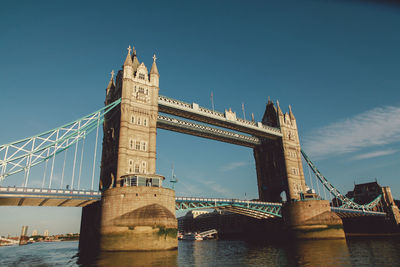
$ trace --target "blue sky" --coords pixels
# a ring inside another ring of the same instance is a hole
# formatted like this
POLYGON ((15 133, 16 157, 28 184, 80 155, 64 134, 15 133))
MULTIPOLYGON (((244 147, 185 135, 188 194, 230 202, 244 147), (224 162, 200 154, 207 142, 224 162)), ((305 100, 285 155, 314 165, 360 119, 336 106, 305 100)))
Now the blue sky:
MULTIPOLYGON (((153 53, 157 53, 160 76, 160 94, 211 108, 210 93, 214 93, 215 108, 220 111, 230 107, 241 115, 241 103, 245 103, 247 118, 253 112, 257 120, 261 119, 269 95, 274 102, 278 99, 284 110, 291 104, 298 123, 302 146, 328 179, 342 192, 352 189, 354 183, 368 182, 377 178, 380 184, 390 186, 395 197, 400 199, 400 183, 398 177, 400 166, 400 36, 397 29, 400 24, 400 6, 370 1, 126 1, 9 1, 0 3, 0 101, 0 145, 54 128, 102 107, 110 71, 121 69, 129 44, 136 47, 139 59, 150 69, 153 53)), ((251 149, 166 131, 159 129, 157 139, 157 168, 159 173, 169 177, 172 163, 179 181, 176 187, 177 195, 226 197, 257 198, 256 173, 251 149)), ((40 231, 49 229, 51 233, 79 232, 80 208, 30 208, 0 207, 0 234, 17 233, 24 223, 40 231)), ((14 180, 7 180, 7 184, 13 185, 14 180)))

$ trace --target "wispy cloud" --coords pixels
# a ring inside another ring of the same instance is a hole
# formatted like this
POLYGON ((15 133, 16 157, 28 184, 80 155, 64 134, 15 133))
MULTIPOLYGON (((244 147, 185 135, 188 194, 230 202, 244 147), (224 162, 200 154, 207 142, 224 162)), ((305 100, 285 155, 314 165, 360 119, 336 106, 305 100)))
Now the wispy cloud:
MULTIPOLYGON (((328 155, 338 155, 358 151, 364 148, 380 145, 386 145, 400 141, 400 107, 387 106, 389 107, 376 108, 366 112, 354 116, 341 121, 336 122, 314 131, 312 135, 305 137, 304 148, 306 152, 314 157, 322 158, 328 155)), ((376 155, 366 155, 371 157, 376 155)))
POLYGON ((185 182, 181 181, 179 181, 179 183, 176 188, 177 194, 177 195, 182 196, 202 196, 204 193, 199 186, 197 186, 193 184, 189 184, 185 182))
POLYGON ((397 150, 389 149, 387 150, 382 150, 366 153, 357 155, 352 158, 356 160, 366 159, 383 156, 390 155, 395 153, 399 151, 397 150))
POLYGON ((220 168, 221 171, 226 172, 234 170, 240 167, 245 166, 251 164, 248 162, 241 161, 239 162, 233 162, 225 165, 220 168))
POLYGON ((215 192, 219 195, 223 197, 231 197, 235 194, 232 191, 223 186, 219 184, 215 181, 202 181, 202 185, 203 184, 211 190, 215 192))

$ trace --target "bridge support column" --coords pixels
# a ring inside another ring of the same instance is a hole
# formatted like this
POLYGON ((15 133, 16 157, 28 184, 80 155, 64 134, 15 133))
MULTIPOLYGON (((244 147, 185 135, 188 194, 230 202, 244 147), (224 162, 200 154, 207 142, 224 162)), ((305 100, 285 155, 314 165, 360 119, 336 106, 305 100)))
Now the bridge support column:
POLYGON ((177 221, 175 215, 175 192, 170 189, 158 187, 117 187, 106 190, 103 194, 102 199, 102 211, 100 247, 101 251, 140 251, 163 250, 176 249, 178 244, 177 237, 177 221))
POLYGON ((308 200, 306 201, 298 201, 286 204, 282 209, 282 213, 287 229, 290 231, 292 236, 297 239, 340 239, 345 238, 342 221, 340 217, 334 213, 330 211, 329 201, 325 200, 308 200))

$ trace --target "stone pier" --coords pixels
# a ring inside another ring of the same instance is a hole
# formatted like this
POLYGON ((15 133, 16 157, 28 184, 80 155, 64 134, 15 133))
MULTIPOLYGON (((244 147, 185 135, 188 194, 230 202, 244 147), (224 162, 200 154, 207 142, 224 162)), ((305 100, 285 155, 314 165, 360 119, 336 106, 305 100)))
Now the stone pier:
POLYGON ((343 229, 343 224, 341 218, 333 212, 331 212, 329 202, 328 200, 305 200, 303 201, 298 201, 286 204, 282 209, 282 213, 285 223, 287 229, 294 238, 299 239, 342 239, 346 237, 343 229))
POLYGON ((141 187, 120 187, 107 190, 103 193, 102 202, 102 218, 100 247, 102 251, 142 251, 163 250, 176 249, 178 244, 177 237, 177 221, 175 217, 175 192, 171 189, 155 187, 141 187))

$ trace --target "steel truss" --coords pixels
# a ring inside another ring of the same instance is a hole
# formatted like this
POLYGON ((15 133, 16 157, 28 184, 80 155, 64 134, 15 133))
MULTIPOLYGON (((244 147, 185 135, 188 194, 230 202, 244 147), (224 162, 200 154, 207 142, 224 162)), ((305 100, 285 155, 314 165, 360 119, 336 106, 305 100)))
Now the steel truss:
POLYGON ((382 193, 371 202, 363 205, 355 203, 355 202, 339 192, 335 187, 331 185, 327 179, 323 176, 317 168, 308 157, 302 149, 301 151, 303 157, 307 163, 319 180, 329 192, 330 193, 339 200, 340 200, 342 204, 341 208, 353 209, 366 210, 370 210, 374 208, 380 201, 382 196, 382 193))
POLYGON ((189 210, 204 209, 223 209, 227 211, 244 215, 260 219, 278 217, 282 217, 281 211, 282 205, 281 203, 275 203, 254 201, 250 201, 235 199, 206 198, 205 198, 177 197, 175 207, 177 211, 189 210))
POLYGON ((27 186, 30 168, 50 159, 54 160, 56 155, 69 148, 80 140, 85 138, 88 134, 98 127, 104 120, 104 115, 109 112, 121 102, 121 98, 114 102, 86 116, 57 128, 37 135, 14 142, 8 144, 0 145, 0 183, 8 176, 24 171, 25 171, 25 179, 24 186, 27 186))

